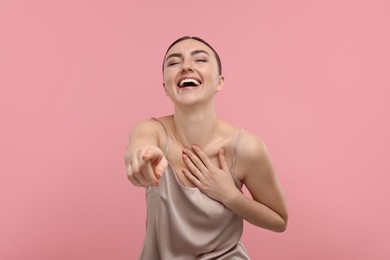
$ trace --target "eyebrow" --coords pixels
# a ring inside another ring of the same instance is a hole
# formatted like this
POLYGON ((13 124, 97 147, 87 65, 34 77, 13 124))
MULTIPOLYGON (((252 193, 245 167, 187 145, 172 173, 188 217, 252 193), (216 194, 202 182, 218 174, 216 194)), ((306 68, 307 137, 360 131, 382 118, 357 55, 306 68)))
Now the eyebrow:
MULTIPOLYGON (((195 50, 190 53, 193 56, 200 53, 203 53, 209 56, 211 55, 206 51, 204 50, 195 50)), ((165 60, 169 60, 167 59, 174 57, 179 57, 179 58, 183 56, 181 53, 171 53, 173 54, 169 54, 166 58, 165 60)))

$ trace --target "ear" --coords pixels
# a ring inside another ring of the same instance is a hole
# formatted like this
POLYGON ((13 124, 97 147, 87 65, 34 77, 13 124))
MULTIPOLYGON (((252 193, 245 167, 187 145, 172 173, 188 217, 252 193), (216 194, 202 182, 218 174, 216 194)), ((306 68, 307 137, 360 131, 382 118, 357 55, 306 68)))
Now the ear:
POLYGON ((220 76, 219 82, 216 89, 216 92, 218 92, 222 90, 224 86, 224 77, 222 76, 220 76))
POLYGON ((165 86, 165 83, 164 82, 162 83, 166 96, 168 96, 165 86))

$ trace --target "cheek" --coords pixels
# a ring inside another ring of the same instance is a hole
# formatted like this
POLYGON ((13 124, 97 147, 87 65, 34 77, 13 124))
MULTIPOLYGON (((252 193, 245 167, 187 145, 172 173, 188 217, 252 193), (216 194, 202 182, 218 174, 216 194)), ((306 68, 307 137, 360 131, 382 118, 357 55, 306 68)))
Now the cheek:
POLYGON ((166 79, 165 78, 164 85, 165 83, 165 88, 168 90, 173 89, 175 87, 175 83, 174 83, 173 79, 168 79, 170 78, 166 79))
POLYGON ((174 77, 173 73, 165 72, 163 75, 163 80, 166 86, 173 83, 174 81, 174 77))
POLYGON ((213 84, 219 84, 220 78, 219 74, 215 72, 214 72, 211 74, 210 72, 209 76, 212 80, 213 84))
POLYGON ((164 90, 167 96, 168 96, 174 91, 175 87, 174 79, 169 77, 165 77, 163 83, 164 81, 164 90))

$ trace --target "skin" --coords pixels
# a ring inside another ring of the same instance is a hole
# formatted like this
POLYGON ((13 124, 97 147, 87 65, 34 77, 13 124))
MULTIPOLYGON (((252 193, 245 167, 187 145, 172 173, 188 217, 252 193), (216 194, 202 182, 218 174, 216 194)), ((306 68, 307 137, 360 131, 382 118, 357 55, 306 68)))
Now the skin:
POLYGON ((127 168, 127 176, 134 186, 140 186, 159 185, 159 181, 169 163, 176 173, 181 185, 189 187, 196 187, 212 198, 222 203, 228 208, 249 222, 259 227, 283 233, 287 226, 288 213, 283 193, 274 171, 269 153, 263 141, 249 131, 245 131, 239 144, 234 172, 235 176, 245 185, 253 198, 246 197, 236 186, 230 171, 232 166, 233 148, 237 136, 240 130, 217 117, 214 104, 216 92, 223 90, 224 78, 218 72, 217 62, 211 48, 198 41, 189 39, 178 43, 169 50, 164 61, 163 84, 166 95, 171 99, 174 105, 174 115, 159 118, 166 128, 171 142, 168 154, 164 156, 163 150, 167 142, 164 130, 160 123, 150 120, 140 122, 133 127, 125 155, 125 161, 127 168), (195 78, 201 82, 201 86, 185 89, 178 88, 178 82, 184 78, 195 78))

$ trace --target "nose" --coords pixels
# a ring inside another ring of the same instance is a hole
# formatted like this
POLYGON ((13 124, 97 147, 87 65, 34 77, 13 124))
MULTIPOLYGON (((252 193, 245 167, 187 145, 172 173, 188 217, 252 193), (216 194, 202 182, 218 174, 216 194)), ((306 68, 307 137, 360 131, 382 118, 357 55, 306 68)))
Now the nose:
POLYGON ((193 71, 193 67, 191 61, 189 60, 184 60, 182 63, 181 71, 184 72, 189 71, 193 71))

